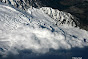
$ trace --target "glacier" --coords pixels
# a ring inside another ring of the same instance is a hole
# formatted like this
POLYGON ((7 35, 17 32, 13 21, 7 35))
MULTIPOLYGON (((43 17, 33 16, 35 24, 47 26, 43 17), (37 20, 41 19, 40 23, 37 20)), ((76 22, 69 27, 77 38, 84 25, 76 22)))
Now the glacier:
MULTIPOLYGON (((28 12, 28 13, 20 11, 8 5, 2 4, 0 2, 0 55, 5 56, 6 56, 10 53, 17 54, 19 54, 18 50, 23 50, 25 49, 30 50, 34 53, 40 53, 44 54, 48 52, 49 52, 50 49, 58 50, 60 49, 64 49, 68 50, 76 47, 81 48, 85 48, 83 47, 88 46, 88 31, 80 29, 81 28, 76 28, 72 26, 68 26, 65 24, 64 26, 60 26, 59 24, 59 26, 55 25, 56 23, 56 21, 54 20, 45 13, 43 9, 29 8, 27 12, 28 12)), ((63 14, 62 15, 63 17, 63 14)))

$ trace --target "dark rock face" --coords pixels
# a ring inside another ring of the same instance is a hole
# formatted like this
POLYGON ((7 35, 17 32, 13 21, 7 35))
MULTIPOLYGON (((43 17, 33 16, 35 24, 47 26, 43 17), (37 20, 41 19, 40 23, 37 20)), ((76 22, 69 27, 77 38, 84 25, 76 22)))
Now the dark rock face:
POLYGON ((77 26, 81 27, 80 28, 88 30, 88 14, 87 16, 88 12, 88 0, 0 0, 2 2, 6 2, 4 3, 10 4, 20 9, 26 10, 27 9, 31 6, 40 8, 41 7, 47 7, 45 6, 50 7, 55 9, 59 9, 59 10, 71 13, 72 15, 80 19, 73 20, 76 22, 77 21, 81 24, 77 26))
POLYGON ((62 10, 70 13, 78 18, 80 19, 76 21, 79 21, 80 24, 79 27, 84 29, 88 30, 88 14, 87 16, 88 12, 88 1, 83 1, 79 2, 75 4, 73 4, 73 5, 69 7, 64 10, 62 10))

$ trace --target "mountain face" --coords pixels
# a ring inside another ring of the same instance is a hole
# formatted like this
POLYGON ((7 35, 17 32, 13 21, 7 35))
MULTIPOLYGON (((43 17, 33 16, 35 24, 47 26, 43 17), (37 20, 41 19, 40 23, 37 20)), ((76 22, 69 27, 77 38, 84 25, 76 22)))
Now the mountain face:
MULTIPOLYGON (((32 7, 30 6, 37 7, 41 9, 47 14, 48 14, 48 17, 49 15, 52 19, 56 20, 56 25, 60 26, 58 25, 65 25, 63 24, 75 27, 77 27, 80 23, 76 20, 77 18, 72 16, 70 13, 68 13, 54 9, 48 7, 44 8, 45 7, 41 8, 39 7, 45 6, 43 3, 42 5, 42 1, 38 0, 1 0, 1 2, 3 2, 7 4, 9 4, 15 7, 20 9, 25 10, 26 10, 27 12, 28 8, 32 7)), ((47 5, 49 1, 46 2, 46 0, 43 1, 47 3, 46 6, 47 5)), ((56 0, 55 2, 57 2, 56 0)), ((52 0, 52 2, 53 2, 53 1, 52 0)))
MULTIPOLYGON (((74 1, 74 3, 71 1, 72 3, 69 3, 63 6, 68 6, 69 7, 63 10, 64 11, 71 13, 72 15, 76 16, 77 18, 79 18, 78 22, 81 24, 79 26, 80 26, 80 28, 82 28, 88 30, 88 15, 87 15, 88 14, 88 0, 81 0, 79 1, 79 0, 77 0, 77 2, 74 1)), ((64 3, 66 3, 66 1, 64 3)), ((62 2, 63 2, 63 1, 62 2)))
POLYGON ((54 9, 47 7, 41 7, 43 8, 39 8, 45 12, 43 13, 45 13, 50 16, 50 17, 56 21, 56 25, 59 26, 60 25, 65 26, 63 25, 71 26, 75 27, 78 26, 79 22, 78 24, 76 20, 75 22, 76 18, 71 15, 70 13, 65 13, 67 12, 60 11, 56 9, 54 9))
MULTIPOLYGON (((88 32, 84 30, 77 28, 72 27, 58 26, 54 25, 56 24, 56 21, 52 19, 56 17, 51 14, 50 14, 52 10, 53 14, 54 14, 55 11, 54 10, 50 8, 40 8, 42 9, 30 8, 28 9, 27 13, 22 12, 14 8, 7 5, 5 5, 1 3, 0 4, 0 57, 2 56, 4 57, 0 58, 1 59, 5 59, 3 58, 8 59, 8 54, 9 56, 10 54, 11 59, 14 59, 14 57, 11 57, 12 54, 19 55, 21 56, 18 56, 15 58, 19 57, 18 59, 22 58, 22 59, 26 58, 28 59, 30 58, 27 58, 27 56, 31 55, 30 56, 34 55, 31 53, 43 54, 47 53, 51 50, 49 49, 58 50, 63 49, 68 50, 76 47, 81 48, 85 48, 83 47, 88 46, 88 32), (27 53, 23 50, 28 50, 27 53), (33 52, 28 52, 28 51, 32 51, 33 52), (48 14, 48 15, 46 14, 47 12, 48 14), (49 14, 50 16, 50 17, 48 16, 49 14), (24 51, 25 55, 23 53, 24 51), (22 55, 19 54, 23 54, 23 56, 22 55), (26 56, 25 58, 24 56, 26 55, 26 56), (22 53, 19 53, 20 52, 22 53)), ((62 15, 61 20, 64 20, 62 19, 65 13, 57 11, 55 12, 57 12, 62 15)), ((68 18, 64 18, 67 20, 68 20, 68 18)), ((70 15, 71 18, 71 15, 70 14, 66 14, 69 15, 70 15)), ((66 15, 64 16, 68 17, 66 15)))
POLYGON ((8 4, 9 4, 15 7, 20 9, 25 10, 29 8, 31 7, 29 6, 38 7, 39 7, 39 2, 41 1, 35 0, 0 0, 0 1, 5 3, 8 4))
POLYGON ((88 30, 88 25, 87 27, 88 23, 88 15, 87 17, 88 9, 88 1, 86 0, 0 0, 2 2, 12 5, 17 8, 24 10, 28 10, 27 9, 31 7, 29 6, 38 7, 36 8, 45 7, 50 7, 55 9, 59 9, 59 10, 71 13, 72 15, 76 17, 76 19, 72 21, 74 21, 76 25, 77 26, 83 29, 88 30))

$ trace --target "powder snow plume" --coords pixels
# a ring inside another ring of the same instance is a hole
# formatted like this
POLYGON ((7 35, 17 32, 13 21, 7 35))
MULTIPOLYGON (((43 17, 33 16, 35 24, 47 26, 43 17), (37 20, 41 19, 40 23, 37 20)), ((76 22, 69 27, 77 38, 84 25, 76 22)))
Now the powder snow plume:
POLYGON ((61 49, 70 49, 75 47, 82 48, 86 46, 88 46, 88 32, 84 30, 77 28, 71 27, 67 27, 67 28, 63 26, 64 27, 60 26, 56 26, 55 24, 56 22, 42 11, 41 9, 35 9, 37 8, 29 9, 28 12, 29 14, 19 11, 11 7, 6 5, 0 4, 0 55, 5 56, 3 55, 7 55, 10 53, 8 52, 15 54, 19 54, 18 50, 26 50, 24 49, 30 50, 34 53, 41 53, 43 54, 49 52, 50 49, 58 50, 61 49))

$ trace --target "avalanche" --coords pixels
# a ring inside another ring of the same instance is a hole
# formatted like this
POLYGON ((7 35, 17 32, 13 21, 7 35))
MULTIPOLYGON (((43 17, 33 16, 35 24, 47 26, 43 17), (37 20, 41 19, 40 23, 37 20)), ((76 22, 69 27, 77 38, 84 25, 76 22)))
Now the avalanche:
POLYGON ((27 12, 29 13, 22 12, 11 7, 7 5, 0 4, 0 55, 8 55, 9 52, 14 54, 18 54, 19 53, 18 50, 22 50, 26 49, 30 50, 34 53, 44 53, 49 52, 50 49, 58 50, 61 49, 71 49, 75 47, 84 48, 82 47, 88 46, 88 32, 84 30, 78 28, 72 27, 58 26, 54 25, 56 24, 56 21, 51 18, 46 14, 44 12, 42 9, 30 8, 27 12))

